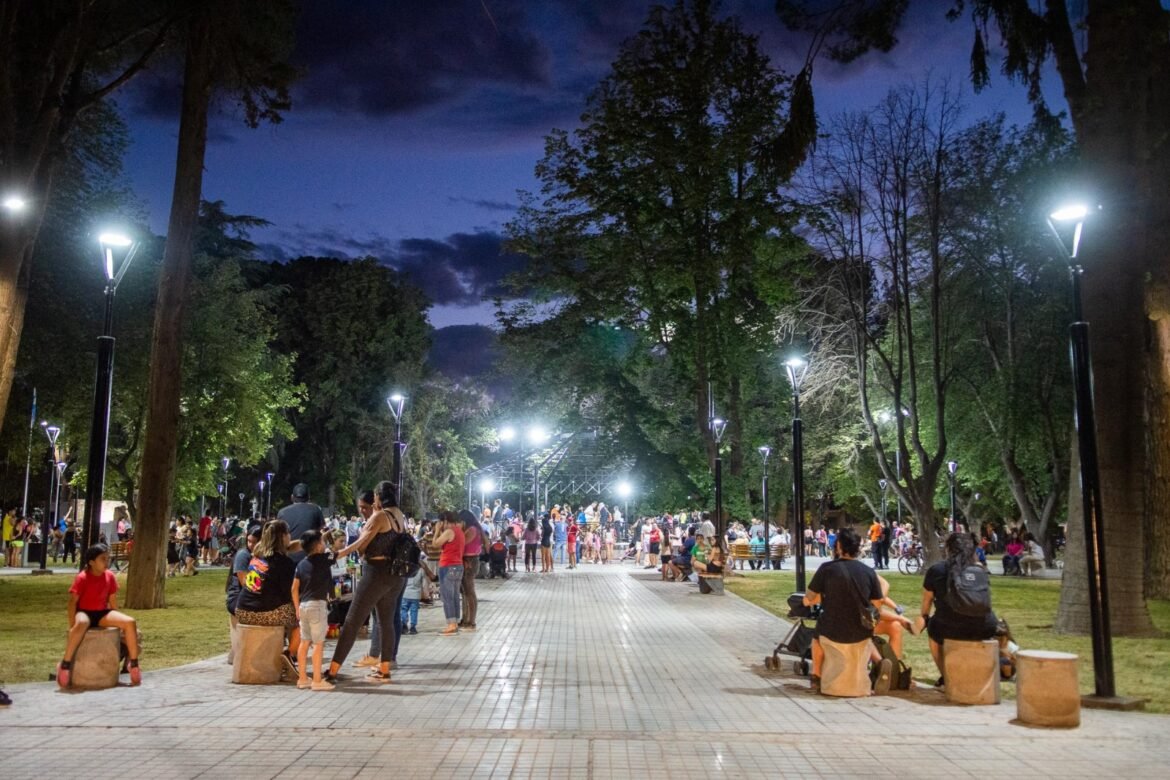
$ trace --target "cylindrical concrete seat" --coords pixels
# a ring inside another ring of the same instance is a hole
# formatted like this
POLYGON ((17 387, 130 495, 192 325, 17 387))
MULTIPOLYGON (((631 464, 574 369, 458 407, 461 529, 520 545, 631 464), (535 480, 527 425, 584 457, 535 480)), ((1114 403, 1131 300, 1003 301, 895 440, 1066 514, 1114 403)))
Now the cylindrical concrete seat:
POLYGON ((1021 722, 1033 725, 1055 727, 1076 727, 1080 725, 1080 714, 1081 702, 1078 675, 1079 658, 1076 654, 1037 650, 1017 652, 1017 717, 1021 722))
POLYGON ((254 626, 241 624, 236 627, 237 638, 232 676, 232 682, 239 684, 275 684, 280 682, 282 667, 281 657, 284 649, 286 629, 281 626, 254 626))
POLYGON ((856 697, 869 696, 871 689, 871 683, 868 671, 869 650, 870 640, 854 643, 838 643, 821 636, 819 640, 824 656, 821 668, 821 680, 820 689, 822 694, 840 697, 856 697))
POLYGON ((946 699, 953 703, 973 705, 1000 704, 1000 685, 999 646, 997 640, 969 641, 946 639, 943 643, 943 661, 946 699))
POLYGON ((83 690, 95 690, 112 688, 118 684, 120 665, 120 657, 121 631, 117 628, 108 627, 91 629, 87 631, 73 659, 70 687, 83 690))

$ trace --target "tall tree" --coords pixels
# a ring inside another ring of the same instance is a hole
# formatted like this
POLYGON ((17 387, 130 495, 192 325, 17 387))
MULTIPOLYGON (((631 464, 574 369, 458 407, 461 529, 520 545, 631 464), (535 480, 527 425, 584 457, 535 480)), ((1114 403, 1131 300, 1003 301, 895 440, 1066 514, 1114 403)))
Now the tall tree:
POLYGON ((545 156, 537 168, 544 199, 529 199, 510 228, 514 248, 532 258, 522 283, 537 295, 561 303, 559 318, 589 326, 615 326, 646 336, 639 348, 652 348, 667 364, 684 397, 671 414, 684 414, 693 441, 700 440, 711 464, 718 446, 708 426, 708 405, 715 401, 720 415, 729 420, 725 446, 732 476, 743 474, 746 456, 756 448, 746 441, 748 391, 743 383, 763 354, 774 353, 770 329, 776 307, 788 289, 783 277, 793 245, 781 212, 777 189, 803 159, 807 140, 786 117, 786 109, 802 92, 800 84, 771 64, 754 37, 743 32, 735 18, 720 18, 717 2, 682 0, 652 9, 642 31, 624 42, 610 73, 588 99, 581 128, 573 133, 554 131, 546 140, 545 156))
MULTIPOLYGON (((1117 635, 1144 635, 1154 630, 1142 594, 1170 594, 1170 250, 1165 239, 1170 231, 1170 134, 1170 38, 1166 35, 1167 12, 1157 0, 1087 0, 1084 19, 1070 19, 1066 0, 1046 0, 1038 5, 1011 0, 954 0, 949 16, 957 20, 969 14, 975 30, 971 77, 977 89, 989 83, 988 37, 995 28, 1004 46, 1003 72, 1027 85, 1030 100, 1042 107, 1041 83, 1048 63, 1055 65, 1081 152, 1082 191, 1104 206, 1103 216, 1087 228, 1084 248, 1091 265, 1083 304, 1091 328, 1107 564, 1112 599, 1110 621, 1117 635), (1146 560, 1149 577, 1132 561, 1146 560), (1108 268, 1108 282, 1092 270, 1108 268)), ((871 50, 890 51, 910 0, 838 0, 829 4, 798 0, 778 0, 778 11, 787 26, 813 31, 813 50, 841 61, 851 61, 871 50)), ((1059 630, 1088 632, 1089 624, 1079 502, 1070 502, 1068 560, 1056 625, 1059 630)))
MULTIPOLYGON (((267 280, 288 290, 280 306, 280 349, 296 355, 294 378, 310 390, 305 408, 290 415, 298 440, 283 446, 277 473, 285 496, 295 483, 305 481, 330 507, 350 498, 359 480, 371 476, 367 471, 355 472, 360 447, 378 447, 370 439, 393 440, 393 421, 386 404, 387 395, 396 390, 414 396, 412 389, 422 376, 422 365, 429 345, 426 312, 430 305, 421 292, 403 280, 397 272, 372 258, 349 260, 304 257, 285 264, 272 264, 265 269, 267 280)), ((407 426, 414 415, 412 399, 407 406, 407 426)))
POLYGON ((292 0, 184 0, 181 27, 184 46, 183 81, 175 179, 166 245, 160 278, 151 353, 149 390, 141 475, 135 558, 127 583, 127 606, 142 609, 165 607, 164 587, 166 531, 174 496, 182 395, 182 327, 189 298, 200 204, 210 105, 216 90, 234 97, 243 110, 245 122, 252 128, 264 121, 277 122, 290 104, 288 89, 295 71, 286 63, 292 44, 295 7, 292 0))
POLYGON ((105 98, 136 76, 166 41, 173 21, 166 2, 119 0, 97 3, 86 0, 0 0, 0 145, 0 198, 18 197, 26 203, 22 210, 0 209, 0 420, 7 408, 24 321, 31 263, 35 246, 52 194, 55 173, 77 143, 78 123, 105 98))

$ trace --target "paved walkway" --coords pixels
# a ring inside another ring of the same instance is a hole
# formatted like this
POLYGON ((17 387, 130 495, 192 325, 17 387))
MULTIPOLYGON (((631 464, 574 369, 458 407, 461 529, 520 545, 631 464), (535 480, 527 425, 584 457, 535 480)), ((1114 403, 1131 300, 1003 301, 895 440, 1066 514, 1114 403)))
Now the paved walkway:
POLYGON ((441 609, 423 610, 419 636, 404 636, 393 684, 371 688, 356 676, 331 693, 314 693, 289 686, 232 686, 223 657, 147 675, 143 687, 67 695, 46 684, 19 685, 10 690, 17 704, 0 712, 4 778, 42 777, 59 771, 91 777, 131 778, 572 777, 858 777, 890 773, 905 777, 1170 777, 1170 716, 1085 711, 1080 730, 1052 731, 1013 726, 1014 704, 976 708, 948 707, 937 692, 841 701, 812 695, 803 679, 762 671, 761 661, 785 630, 784 622, 733 596, 700 596, 694 586, 658 582, 654 573, 610 565, 481 583, 480 632, 451 638, 438 638, 441 609))

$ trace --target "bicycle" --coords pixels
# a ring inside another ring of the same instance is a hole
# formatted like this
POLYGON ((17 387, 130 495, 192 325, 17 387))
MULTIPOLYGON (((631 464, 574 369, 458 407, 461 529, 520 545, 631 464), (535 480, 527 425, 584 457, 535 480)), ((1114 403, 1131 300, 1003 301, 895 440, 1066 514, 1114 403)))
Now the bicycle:
POLYGON ((921 544, 915 542, 906 549, 898 559, 898 571, 904 575, 913 575, 920 572, 924 564, 921 544))

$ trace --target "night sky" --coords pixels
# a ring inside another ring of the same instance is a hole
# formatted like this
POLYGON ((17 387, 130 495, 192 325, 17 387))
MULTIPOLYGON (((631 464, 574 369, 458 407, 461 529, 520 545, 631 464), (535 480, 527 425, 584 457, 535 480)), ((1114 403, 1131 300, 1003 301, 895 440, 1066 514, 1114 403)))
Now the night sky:
MULTIPOLYGON (((498 282, 519 260, 500 255, 501 230, 514 211, 519 189, 535 189, 533 170, 550 128, 575 128, 587 95, 606 73, 621 41, 638 30, 653 3, 625 0, 305 0, 294 59, 307 73, 294 89, 294 107, 282 124, 249 130, 227 104, 211 125, 203 198, 225 201, 227 211, 265 217, 273 226, 252 234, 266 256, 275 260, 307 254, 347 257, 373 255, 409 273, 433 300, 432 324, 491 324, 498 282)), ((931 77, 951 80, 966 91, 972 116, 1002 109, 1020 123, 1029 119, 1023 88, 998 76, 981 96, 971 96, 967 81, 972 30, 969 22, 947 23, 943 15, 948 3, 917 2, 892 55, 871 55, 846 67, 820 62, 813 77, 820 121, 844 109, 866 109, 892 88, 931 77)), ((154 231, 164 233, 173 179, 178 107, 177 81, 161 66, 118 100, 131 126, 132 145, 125 167, 135 190, 146 203, 154 231)), ((739 16, 745 30, 759 35, 774 62, 794 74, 803 62, 807 40, 784 30, 773 12, 774 0, 726 0, 724 10, 739 16)), ((1053 108, 1064 108, 1057 91, 1052 93, 1053 108)))

